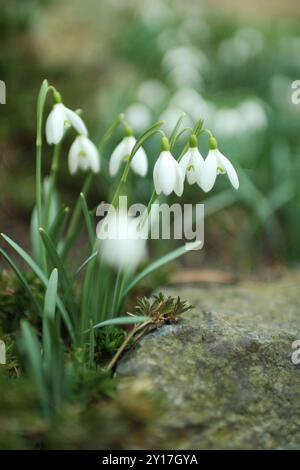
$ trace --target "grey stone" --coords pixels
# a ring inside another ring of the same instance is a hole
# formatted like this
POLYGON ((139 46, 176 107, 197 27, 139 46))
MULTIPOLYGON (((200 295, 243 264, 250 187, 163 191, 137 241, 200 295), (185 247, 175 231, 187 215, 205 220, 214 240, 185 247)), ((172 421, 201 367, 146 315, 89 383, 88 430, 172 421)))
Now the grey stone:
POLYGON ((201 449, 300 449, 300 367, 293 364, 291 358, 293 341, 300 338, 300 275, 296 273, 273 283, 252 283, 229 287, 217 286, 168 289, 167 293, 180 296, 193 304, 195 309, 184 314, 179 324, 162 327, 147 336, 120 361, 116 372, 123 383, 132 383, 140 379, 148 383, 153 391, 162 393, 165 398, 165 410, 160 418, 157 430, 158 448, 163 445, 172 448, 201 449))

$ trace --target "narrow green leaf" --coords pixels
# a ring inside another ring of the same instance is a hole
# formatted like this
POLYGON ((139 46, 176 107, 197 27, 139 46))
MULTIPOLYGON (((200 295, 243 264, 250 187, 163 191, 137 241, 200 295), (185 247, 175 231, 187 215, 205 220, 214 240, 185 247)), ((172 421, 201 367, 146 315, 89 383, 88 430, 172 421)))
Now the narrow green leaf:
POLYGON ((55 245, 58 243, 63 233, 67 220, 67 219, 69 212, 69 208, 67 207, 61 207, 58 212, 49 230, 49 236, 55 245))
POLYGON ((72 284, 66 271, 61 258, 57 252, 57 251, 52 241, 45 230, 41 227, 39 230, 41 237, 50 259, 53 266, 57 268, 60 274, 61 278, 62 285, 65 292, 69 291, 71 284, 72 284))
POLYGON ((92 260, 97 257, 98 253, 98 251, 96 251, 85 260, 79 267, 76 271, 75 275, 78 275, 92 260))
POLYGON ((159 121, 156 123, 143 134, 137 141, 135 145, 132 150, 129 160, 131 163, 131 161, 138 150, 144 143, 147 140, 160 129, 165 122, 163 121, 159 121))
MULTIPOLYGON (((131 324, 142 323, 150 319, 150 317, 146 316, 128 316, 124 317, 119 317, 106 320, 93 326, 93 329, 101 328, 102 327, 112 325, 126 325, 131 324)), ((81 334, 89 333, 90 329, 86 330, 81 334)))
MULTIPOLYGON (((79 197, 73 210, 65 241, 62 252, 62 258, 65 259, 73 246, 76 240, 79 235, 83 225, 79 223, 81 212, 81 208, 80 197, 79 197)), ((90 172, 86 177, 83 187, 81 192, 86 196, 91 188, 92 183, 94 179, 94 174, 90 172)))
POLYGON ((106 145, 111 138, 114 133, 120 124, 121 120, 122 122, 123 115, 121 114, 122 115, 118 115, 111 125, 107 130, 103 136, 100 142, 98 147, 101 155, 102 154, 103 154, 106 145))
POLYGON ((185 245, 178 248, 174 250, 162 257, 154 261, 138 274, 133 279, 125 288, 122 293, 122 298, 121 296, 122 302, 125 297, 131 289, 143 279, 150 274, 156 270, 169 263, 189 251, 189 244, 185 244, 185 245))
POLYGON ((44 316, 53 320, 54 320, 57 301, 57 297, 58 277, 58 271, 55 267, 52 272, 48 282, 48 284, 45 295, 44 310, 44 316))
MULTIPOLYGON (((6 235, 2 233, 1 235, 4 239, 19 255, 28 265, 46 287, 47 287, 48 283, 48 279, 47 278, 41 269, 29 255, 15 242, 6 235)), ((66 310, 62 302, 58 297, 57 302, 58 308, 64 321, 70 335, 73 341, 75 341, 74 331, 72 323, 68 313, 66 310)))
POLYGON ((186 114, 186 113, 183 112, 177 121, 170 136, 169 142, 170 142, 171 151, 176 142, 178 132, 184 118, 185 118, 186 114))
POLYGON ((43 371, 42 358, 41 347, 36 335, 36 334, 27 321, 23 320, 21 323, 21 341, 20 345, 23 354, 26 353, 27 363, 27 368, 28 372, 31 376, 35 382, 38 391, 43 404, 46 409, 48 404, 47 396, 47 392, 46 385, 44 380, 43 371))
POLYGON ((86 199, 83 193, 80 193, 80 201, 86 224, 89 240, 91 249, 92 248, 93 248, 95 241, 95 236, 96 230, 94 226, 92 218, 89 212, 87 204, 86 199))

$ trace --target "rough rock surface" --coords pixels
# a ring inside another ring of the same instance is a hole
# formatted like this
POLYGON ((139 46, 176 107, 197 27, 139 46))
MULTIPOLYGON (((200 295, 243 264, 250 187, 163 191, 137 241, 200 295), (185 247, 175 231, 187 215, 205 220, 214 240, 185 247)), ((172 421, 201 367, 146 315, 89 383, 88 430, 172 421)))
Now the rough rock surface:
POLYGON ((166 292, 188 300, 194 305, 195 309, 183 315, 182 320, 178 325, 165 326, 144 338, 138 347, 128 353, 118 365, 116 374, 122 378, 121 383, 131 383, 139 379, 149 384, 154 391, 163 392, 166 402, 166 409, 161 417, 157 431, 158 441, 154 444, 160 449, 160 442, 170 448, 191 449, 300 449, 300 366, 292 364, 292 342, 300 338, 300 275, 296 274, 272 283, 250 283, 231 287, 213 286, 170 289, 166 292))

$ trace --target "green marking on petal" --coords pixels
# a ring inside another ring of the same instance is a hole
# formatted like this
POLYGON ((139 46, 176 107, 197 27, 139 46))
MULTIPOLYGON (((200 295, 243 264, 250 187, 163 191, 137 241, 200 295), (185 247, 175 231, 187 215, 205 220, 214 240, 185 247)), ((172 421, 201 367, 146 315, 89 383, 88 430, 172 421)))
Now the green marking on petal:
POLYGON ((220 167, 217 168, 217 173, 220 174, 225 174, 225 172, 224 168, 220 167))
POLYGON ((190 172, 195 170, 194 167, 195 166, 191 164, 187 167, 187 171, 189 171, 190 172))

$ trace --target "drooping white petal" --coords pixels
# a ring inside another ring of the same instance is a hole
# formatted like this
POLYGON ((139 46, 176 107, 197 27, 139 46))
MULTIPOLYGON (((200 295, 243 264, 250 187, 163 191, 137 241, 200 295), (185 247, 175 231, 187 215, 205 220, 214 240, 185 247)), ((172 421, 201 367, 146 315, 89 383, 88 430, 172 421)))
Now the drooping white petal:
POLYGON ((78 169, 79 165, 79 157, 81 149, 80 139, 76 138, 70 148, 68 158, 68 162, 69 170, 72 175, 75 174, 78 169))
POLYGON ((239 181, 238 176, 235 169, 232 164, 228 159, 228 158, 224 156, 220 151, 218 155, 218 156, 223 168, 226 172, 231 183, 234 188, 237 189, 239 188, 239 181))
POLYGON ((186 171, 188 166, 190 162, 191 152, 191 148, 189 148, 185 154, 183 156, 179 162, 179 164, 181 168, 184 175, 186 174, 186 171))
POLYGON ((126 150, 126 142, 124 142, 124 138, 117 146, 114 150, 111 156, 109 164, 109 173, 111 177, 115 176, 118 172, 124 157, 124 153, 126 150))
POLYGON ((75 130, 81 135, 85 136, 89 135, 86 127, 83 121, 79 115, 77 113, 70 109, 64 106, 65 115, 67 119, 75 130))
POLYGON ((73 143, 70 149, 69 154, 69 169, 71 174, 73 174, 79 169, 86 171, 90 168, 94 173, 98 173, 100 170, 100 157, 98 151, 96 147, 87 137, 83 136, 78 136, 73 143))
POLYGON ((174 165, 176 173, 176 182, 174 187, 174 191, 176 194, 176 195, 180 197, 182 195, 184 187, 184 173, 183 173, 181 168, 177 161, 174 158, 174 161, 176 165, 174 165))
POLYGON ((160 157, 159 157, 154 166, 153 172, 153 176, 154 186, 156 193, 159 195, 162 191, 159 180, 159 175, 160 161, 160 157))
POLYGON ((141 146, 134 156, 131 162, 131 166, 133 171, 139 175, 143 177, 147 174, 148 168, 148 163, 147 156, 143 148, 141 146))
POLYGON ((173 157, 169 151, 163 151, 160 156, 160 162, 158 170, 158 177, 159 185, 162 191, 166 195, 170 195, 174 189, 176 185, 178 175, 177 174, 176 164, 174 166, 174 162, 178 164, 173 157))
POLYGON ((192 185, 197 182, 200 187, 200 182, 201 176, 203 169, 204 160, 197 147, 190 147, 179 162, 181 169, 182 169, 184 178, 187 177, 188 183, 192 185))
POLYGON ((65 117, 64 106, 60 103, 55 104, 47 119, 46 124, 46 137, 48 144, 58 144, 62 140, 64 133, 64 127, 65 117))
POLYGON ((97 148, 91 140, 84 136, 80 136, 81 144, 82 149, 86 156, 86 159, 88 163, 88 167, 91 168, 94 173, 98 173, 100 170, 100 157, 97 148))
POLYGON ((202 176, 201 181, 201 185, 202 189, 206 192, 210 191, 213 187, 214 186, 217 175, 217 166, 218 156, 217 151, 218 150, 214 149, 209 151, 208 155, 204 162, 202 176))
POLYGON ((191 169, 187 168, 187 177, 189 184, 191 184, 198 183, 200 187, 201 185, 201 177, 203 172, 204 160, 198 149, 199 148, 192 148, 191 151, 190 165, 191 169))

